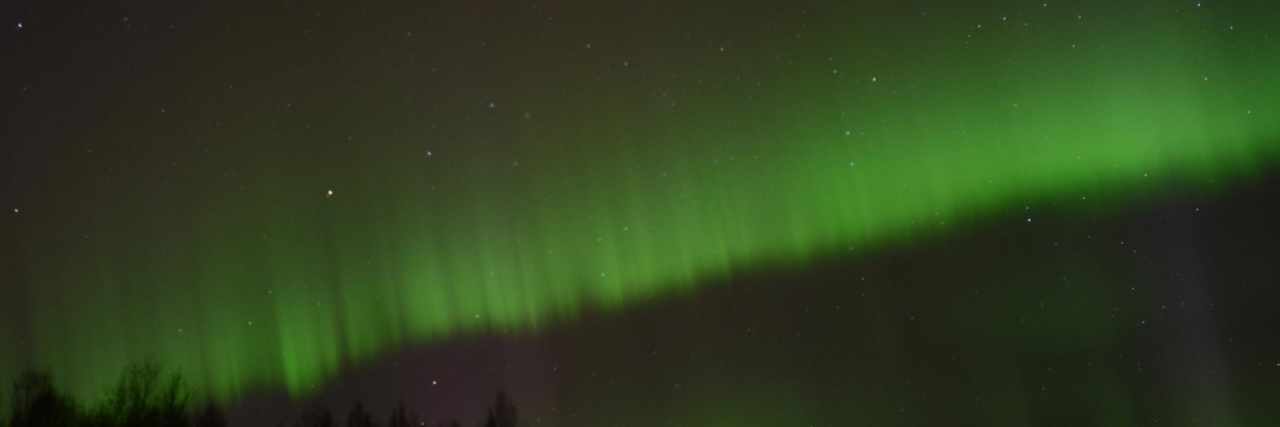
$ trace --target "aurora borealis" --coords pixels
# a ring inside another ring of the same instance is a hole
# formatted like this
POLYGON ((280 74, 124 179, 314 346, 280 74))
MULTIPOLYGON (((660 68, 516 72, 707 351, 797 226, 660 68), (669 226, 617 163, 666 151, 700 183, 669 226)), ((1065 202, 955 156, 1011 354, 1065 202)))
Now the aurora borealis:
MULTIPOLYGON (((148 356, 180 369, 202 395, 233 404, 276 393, 298 400, 346 392, 343 379, 373 376, 378 389, 421 390, 431 363, 493 368, 464 356, 514 348, 502 363, 529 413, 566 425, 594 425, 609 416, 685 425, 850 424, 858 421, 937 425, 947 418, 908 417, 907 403, 929 405, 907 386, 875 388, 852 381, 823 383, 817 370, 842 365, 874 385, 915 377, 940 401, 987 395, 958 413, 996 426, 1059 412, 1035 393, 1004 387, 1041 374, 1000 369, 1082 356, 1089 365, 1052 368, 1077 377, 1085 424, 1136 425, 1163 408, 1135 390, 1140 383, 1198 403, 1186 410, 1226 425, 1254 425, 1250 376, 1229 376, 1219 391, 1181 374, 1153 381, 1131 376, 1134 322, 1156 322, 1136 307, 1210 304, 1221 271, 1254 271, 1238 282, 1261 286, 1276 268, 1208 258, 1197 244, 1227 252, 1275 232, 1204 243, 1167 224, 1102 243, 1105 230, 1124 230, 1194 201, 1226 210, 1263 200, 1280 152, 1280 9, 1265 2, 856 2, 633 4, 562 2, 328 5, 263 2, 252 7, 146 4, 71 6, 21 2, 4 6, 7 96, 4 147, 0 381, 27 366, 49 367, 76 395, 91 396, 115 378, 119 365, 148 356), (644 342, 689 353, 640 369, 623 349, 649 354, 644 342), (1192 264, 1202 272, 1178 292, 1152 290, 1192 264), (786 336, 769 345, 726 338, 747 332, 786 336), (616 402, 676 401, 658 409, 590 403, 593 398, 616 402), (1141 262, 1120 258, 1139 245, 1157 254, 1141 262), (1006 322, 1031 316, 1039 326, 1005 329, 1006 322), (390 362, 414 374, 393 382, 390 362), (862 332, 842 342, 839 328, 862 332)), ((1234 321, 1209 310, 1166 322, 1195 361, 1167 365, 1222 370, 1240 353, 1213 349, 1234 321)), ((469 380, 456 373, 442 382, 503 383, 502 375, 469 380)), ((1225 234, 1239 223, 1207 227, 1225 234)))

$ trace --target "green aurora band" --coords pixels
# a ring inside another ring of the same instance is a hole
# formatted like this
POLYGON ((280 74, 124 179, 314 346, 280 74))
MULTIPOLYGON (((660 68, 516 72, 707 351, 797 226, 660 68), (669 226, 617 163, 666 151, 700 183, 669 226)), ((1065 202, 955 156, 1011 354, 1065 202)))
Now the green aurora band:
MULTIPOLYGON (((1266 45, 1222 40, 1178 40, 1176 28, 1149 28, 1084 36, 1075 50, 1062 41, 1024 40, 1024 44, 1063 45, 1013 54, 980 47, 961 53, 906 49, 863 70, 811 69, 811 77, 765 82, 749 104, 711 94, 683 98, 677 127, 603 96, 573 100, 598 106, 596 113, 519 134, 531 147, 495 164, 441 150, 428 159, 387 159, 372 151, 352 164, 387 164, 379 175, 351 171, 348 181, 317 185, 285 167, 257 164, 259 188, 248 191, 208 190, 196 215, 176 221, 136 208, 105 208, 95 241, 78 245, 28 244, 27 281, 33 345, 29 358, 53 369, 79 395, 90 395, 112 381, 120 365, 149 355, 183 370, 196 388, 220 399, 233 399, 250 390, 281 387, 304 398, 350 363, 358 365, 407 345, 427 344, 468 333, 529 333, 575 318, 584 308, 618 310, 636 302, 679 297, 704 283, 765 267, 797 267, 823 256, 939 233, 993 213, 1022 209, 1027 200, 1088 198, 1113 207, 1161 181, 1217 186, 1264 172, 1276 156, 1280 133, 1280 57, 1266 45), (448 175, 414 172, 406 163, 456 162, 448 175), (845 79, 848 90, 831 92, 830 79, 845 79)), ((29 361, 6 353, 0 367, 13 372, 29 361)), ((241 137, 266 141, 276 136, 261 134, 241 137)))

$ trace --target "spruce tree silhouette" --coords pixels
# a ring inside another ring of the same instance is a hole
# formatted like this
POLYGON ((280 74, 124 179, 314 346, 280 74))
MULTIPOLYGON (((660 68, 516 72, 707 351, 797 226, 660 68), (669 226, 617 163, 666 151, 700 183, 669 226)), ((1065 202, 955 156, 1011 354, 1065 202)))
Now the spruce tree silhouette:
MULTIPOLYGON (((228 422, 222 409, 212 402, 205 404, 193 417, 188 411, 190 396, 179 374, 166 372, 155 362, 142 362, 127 366, 116 383, 93 409, 82 413, 73 400, 57 391, 49 374, 37 372, 25 372, 13 382, 9 419, 0 419, 1 427, 226 427, 228 422)), ((518 427, 518 412, 509 395, 503 391, 499 391, 482 424, 483 427, 518 427)), ((334 419, 328 408, 316 405, 304 411, 290 424, 294 427, 335 427, 334 419)), ((426 425, 423 418, 410 413, 402 400, 392 409, 386 427, 412 427, 426 425)), ((347 416, 346 427, 377 427, 373 417, 361 402, 357 400, 347 416)), ((447 423, 431 424, 438 426, 461 427, 456 419, 447 423)))
POLYGON ((217 405, 209 402, 204 408, 196 417, 193 423, 193 427, 227 427, 227 421, 223 412, 217 405))
POLYGON ((489 412, 483 427, 517 427, 517 410, 507 394, 503 391, 499 391, 495 400, 494 405, 489 412))
POLYGON ((119 380, 92 418, 92 424, 103 427, 184 427, 189 424, 187 408, 189 397, 180 375, 173 373, 166 375, 161 367, 154 362, 148 361, 130 365, 126 367, 119 380))
POLYGON ((410 427, 412 424, 403 401, 400 401, 392 411, 389 417, 387 427, 410 427))
POLYGON ((348 416, 347 427, 373 427, 374 425, 371 414, 366 410, 361 402, 357 401, 352 408, 348 416))
POLYGON ((12 413, 7 425, 11 427, 64 427, 78 424, 79 418, 74 401, 58 392, 54 387, 51 376, 45 373, 30 371, 20 375, 14 382, 11 409, 12 413))
POLYGON ((296 427, 334 427, 332 415, 328 409, 320 406, 317 406, 302 413, 294 425, 296 427))

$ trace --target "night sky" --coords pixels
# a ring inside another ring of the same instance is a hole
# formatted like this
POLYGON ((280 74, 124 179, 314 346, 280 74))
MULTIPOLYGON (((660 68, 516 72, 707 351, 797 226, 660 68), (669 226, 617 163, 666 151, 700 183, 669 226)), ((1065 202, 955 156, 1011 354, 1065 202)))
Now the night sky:
POLYGON ((222 402, 237 425, 275 425, 307 407, 364 401, 380 418, 399 400, 432 419, 478 420, 497 389, 510 391, 526 425, 578 426, 1111 425, 1267 426, 1280 417, 1279 250, 1280 6, 1271 1, 1084 1, 494 2, 56 2, 19 0, 0 3, 0 208, 0 383, 30 367, 46 369, 75 397, 93 399, 131 362, 150 358, 181 372, 201 399, 222 402))

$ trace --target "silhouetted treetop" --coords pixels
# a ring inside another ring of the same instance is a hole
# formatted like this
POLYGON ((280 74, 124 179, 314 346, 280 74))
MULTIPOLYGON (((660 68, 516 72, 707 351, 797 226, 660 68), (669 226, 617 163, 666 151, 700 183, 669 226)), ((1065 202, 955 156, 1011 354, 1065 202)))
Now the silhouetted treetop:
POLYGON ((357 401, 352 408, 348 416, 347 427, 373 427, 374 425, 372 415, 366 410, 361 402, 357 401))
POLYGON ((227 421, 224 413, 219 407, 213 404, 207 404, 194 419, 193 427, 227 427, 227 421))
POLYGON ((294 425, 297 427, 334 427, 332 415, 327 408, 320 407, 316 407, 303 412, 294 425))
MULTIPOLYGON (((9 405, 10 413, 8 419, 0 419, 0 427, 224 427, 229 423, 226 414, 212 401, 194 410, 190 406, 190 395, 180 375, 175 372, 168 372, 152 361, 127 365, 117 382, 106 390, 101 401, 84 411, 74 400, 58 391, 50 374, 32 371, 24 373, 13 382, 9 405)), ((517 409, 506 392, 498 392, 481 425, 485 427, 517 427, 517 409)), ((401 400, 390 412, 386 427, 462 426, 457 420, 433 423, 411 412, 401 400)), ((281 420, 280 427, 335 427, 334 417, 328 408, 316 405, 304 410, 294 420, 281 420)), ((374 417, 358 400, 347 414, 345 427, 377 427, 374 417)))
POLYGON ((392 411, 388 420, 387 427, 409 427, 413 425, 403 401, 400 401, 392 411))
POLYGON ((517 427, 517 411, 506 392, 498 391, 493 407, 489 411, 487 418, 484 424, 485 427, 517 427))
POLYGON ((56 390, 53 384, 52 377, 46 373, 29 371, 20 375, 15 381, 13 385, 11 408, 12 412, 7 424, 12 427, 59 427, 76 425, 79 421, 76 407, 73 401, 56 390))
POLYGON ((188 417, 187 408, 189 396, 180 375, 175 372, 166 375, 159 365, 153 362, 143 362, 127 366, 115 386, 93 416, 93 424, 105 427, 117 426, 140 427, 148 426, 161 427, 184 427, 188 425, 188 417))

